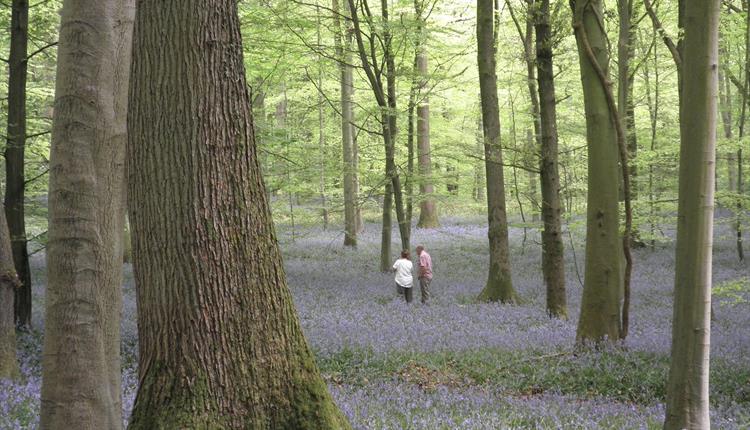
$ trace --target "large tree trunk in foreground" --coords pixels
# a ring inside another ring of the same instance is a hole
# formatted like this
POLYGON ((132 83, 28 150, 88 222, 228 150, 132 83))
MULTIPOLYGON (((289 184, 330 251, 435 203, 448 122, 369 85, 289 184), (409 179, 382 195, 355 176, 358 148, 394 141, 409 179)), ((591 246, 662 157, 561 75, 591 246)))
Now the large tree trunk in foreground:
POLYGON ((493 0, 477 0, 477 27, 478 61, 484 142, 487 190, 488 220, 488 233, 490 258, 487 284, 479 296, 480 300, 489 301, 513 302, 517 298, 512 283, 509 256, 508 230, 505 198, 502 153, 500 137, 499 105, 497 96, 496 55, 495 44, 496 36, 495 21, 496 7, 493 0))
POLYGON ((552 42, 550 23, 550 0, 541 0, 538 4, 537 13, 535 17, 536 45, 536 60, 540 106, 541 158, 540 163, 542 198, 541 210, 544 226, 542 233, 542 266, 547 292, 547 312, 552 317, 567 318, 567 305, 565 284, 564 251, 561 222, 562 212, 560 198, 560 184, 558 164, 558 138, 556 118, 556 97, 554 81, 552 42))
POLYGON ((587 226, 584 287, 577 333, 578 341, 618 340, 620 333, 620 305, 622 244, 620 240, 618 191, 619 187, 618 145, 615 127, 603 84, 600 80, 586 52, 585 41, 589 44, 599 66, 607 73, 609 61, 606 36, 598 20, 602 13, 602 0, 578 0, 572 2, 574 27, 578 46, 586 116, 588 157, 588 181, 587 226))
POLYGON ((134 4, 132 0, 67 1, 63 4, 59 42, 49 188, 49 240, 47 250, 48 283, 45 300, 45 328, 41 401, 41 429, 119 429, 122 425, 121 408, 120 329, 122 273, 122 241, 125 211, 124 176, 127 100, 134 4))
POLYGON ((131 429, 221 428, 322 429, 349 429, 346 419, 332 401, 304 338, 286 281, 257 156, 244 69, 239 19, 235 1, 192 0, 180 3, 140 2, 136 20, 129 128, 129 206, 134 249, 134 263, 139 312, 139 387, 130 424, 131 429))
POLYGON ((719 0, 697 1, 687 2, 685 13, 684 63, 682 96, 684 101, 680 121, 681 140, 677 237, 675 269, 675 286, 671 362, 667 392, 665 429, 710 429, 709 410, 709 371, 712 252, 718 76, 718 42, 719 0))
POLYGON ((16 378, 19 374, 19 368, 16 353, 16 338, 13 307, 15 290, 20 284, 14 268, 9 234, 4 212, 0 209, 0 381, 7 378, 16 378))
POLYGON ((6 177, 5 212, 8 224, 15 268, 22 285, 15 290, 15 322, 20 327, 31 327, 32 292, 25 224, 25 153, 26 131, 26 97, 28 26, 28 13, 29 5, 27 0, 13 0, 11 7, 11 34, 9 55, 7 136, 5 154, 6 177))
POLYGON ((356 166, 354 156, 353 115, 353 104, 352 100, 353 86, 353 74, 351 48, 352 37, 346 19, 343 28, 341 22, 339 0, 332 0, 332 6, 335 26, 334 39, 336 51, 340 69, 340 92, 343 164, 344 212, 344 246, 357 247, 357 211, 356 166))

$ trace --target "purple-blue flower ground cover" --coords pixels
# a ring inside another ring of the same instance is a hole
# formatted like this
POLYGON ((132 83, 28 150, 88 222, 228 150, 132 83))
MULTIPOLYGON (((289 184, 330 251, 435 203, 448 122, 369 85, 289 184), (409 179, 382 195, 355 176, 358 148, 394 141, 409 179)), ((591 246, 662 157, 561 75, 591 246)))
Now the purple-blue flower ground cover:
MULTIPOLYGON (((314 228, 298 229, 293 243, 284 227, 278 228, 289 283, 308 342, 315 352, 337 402, 357 429, 558 429, 604 428, 619 429, 660 428, 664 411, 660 399, 666 374, 671 332, 674 249, 670 246, 636 250, 630 336, 624 344, 612 351, 573 354, 573 347, 581 290, 569 243, 566 250, 569 321, 552 320, 546 317, 538 233, 530 229, 524 247, 521 229, 511 229, 513 283, 524 302, 516 306, 474 303, 474 299, 485 284, 487 256, 486 226, 446 217, 441 228, 433 230, 413 229, 412 244, 423 243, 433 257, 435 277, 431 287, 433 300, 428 306, 406 304, 396 295, 392 277, 378 272, 379 225, 368 225, 356 251, 342 249, 342 233, 314 228), (435 367, 437 372, 454 372, 456 381, 425 388, 399 375, 402 368, 414 363, 435 367)), ((724 303, 720 300, 715 303, 712 336, 713 384, 720 394, 713 399, 712 418, 715 429, 750 428, 750 309, 747 304, 724 303)), ((22 338, 20 351, 23 379, 0 385, 0 429, 36 428, 38 424, 41 333, 22 338)), ((123 363, 123 406, 125 421, 132 406, 136 387, 137 343, 135 296, 130 269, 126 268, 122 333, 123 363)), ((731 237, 714 243, 714 283, 748 277, 748 265, 737 262, 731 237)), ((44 271, 42 254, 35 256, 35 327, 42 327, 44 271)), ((575 235, 578 272, 583 273, 582 236, 575 235)), ((394 259, 398 241, 394 231, 394 259)))

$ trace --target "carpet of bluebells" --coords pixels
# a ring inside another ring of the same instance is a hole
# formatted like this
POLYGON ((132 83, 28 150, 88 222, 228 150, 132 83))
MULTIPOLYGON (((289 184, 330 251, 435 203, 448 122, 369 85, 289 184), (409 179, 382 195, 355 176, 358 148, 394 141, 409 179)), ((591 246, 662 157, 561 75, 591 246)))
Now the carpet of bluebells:
MULTIPOLYGON (((485 283, 487 256, 487 230, 479 219, 443 219, 441 229, 413 231, 413 244, 423 243, 432 255, 435 275, 430 304, 407 304, 397 296, 392 277, 378 272, 380 231, 377 225, 368 225, 356 251, 342 249, 342 232, 313 228, 290 230, 281 226, 279 233, 289 284, 306 336, 335 400, 357 429, 659 429, 662 423, 671 329, 674 255, 673 242, 634 250, 633 297, 630 335, 624 343, 598 350, 575 349, 574 340, 581 293, 583 231, 575 227, 566 246, 569 321, 552 320, 546 316, 538 232, 511 228, 513 282, 523 302, 519 305, 479 304, 474 299, 485 283)), ((744 288, 723 288, 731 293, 715 297, 711 345, 712 363, 712 421, 715 429, 750 429, 750 298, 744 288)), ((23 374, 21 381, 0 383, 0 429, 37 428, 39 407, 41 331, 37 330, 20 338, 19 356, 23 374)), ((132 274, 127 266, 122 330, 123 360, 123 408, 126 421, 135 395, 137 351, 136 312, 132 274)), ((750 280, 750 265, 737 261, 729 229, 718 224, 714 246, 714 286, 746 285, 750 280)), ((44 258, 39 254, 32 259, 35 270, 35 326, 43 326, 44 258)))

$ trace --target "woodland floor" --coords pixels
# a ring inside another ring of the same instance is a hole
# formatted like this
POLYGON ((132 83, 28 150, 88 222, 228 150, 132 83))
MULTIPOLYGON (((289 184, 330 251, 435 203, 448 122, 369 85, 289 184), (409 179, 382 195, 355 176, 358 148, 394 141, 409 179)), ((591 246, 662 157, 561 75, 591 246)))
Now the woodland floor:
MULTIPOLYGON (((486 277, 487 241, 481 218, 471 219, 443 219, 439 230, 413 230, 413 244, 423 243, 434 258, 435 274, 430 305, 418 304, 418 289, 412 306, 397 297, 391 276, 378 273, 379 226, 368 224, 357 251, 343 250, 341 232, 311 228, 297 229, 293 242, 290 228, 281 225, 279 234, 289 282, 306 336, 318 358, 318 362, 336 401, 357 429, 661 429, 671 331, 674 254, 672 242, 634 251, 633 298, 630 335, 622 345, 597 352, 579 352, 573 349, 581 292, 569 241, 566 245, 568 299, 570 316, 568 321, 551 320, 546 316, 538 233, 530 231, 524 245, 522 229, 511 228, 513 282, 524 303, 514 306, 474 303, 486 277)), ((712 333, 711 382, 713 428, 722 429, 750 429, 750 299, 745 291, 725 292, 715 298, 712 333)), ((39 406, 41 333, 36 331, 20 339, 24 378, 18 383, 0 385, 0 429, 37 428, 39 406)), ((129 413, 134 398, 137 349, 135 295, 130 267, 126 267, 123 331, 124 377, 124 417, 129 413)), ((714 246, 714 288, 750 283, 750 264, 738 262, 728 227, 718 224, 714 246)), ((44 258, 39 253, 33 260, 35 271, 35 326, 43 326, 44 258)), ((579 273, 583 273, 583 233, 580 226, 572 228, 579 273)))

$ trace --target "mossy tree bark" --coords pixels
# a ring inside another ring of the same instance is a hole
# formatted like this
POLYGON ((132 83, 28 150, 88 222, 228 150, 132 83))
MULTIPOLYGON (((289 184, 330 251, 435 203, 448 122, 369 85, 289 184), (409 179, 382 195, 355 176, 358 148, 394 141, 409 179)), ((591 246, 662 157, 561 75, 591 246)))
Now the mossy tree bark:
POLYGON ((587 227, 584 284, 580 315, 577 331, 578 342, 587 341, 618 340, 620 333, 620 295, 622 283, 621 263, 622 252, 619 228, 619 210, 618 195, 619 183, 618 146, 615 125, 606 97, 604 86, 586 52, 588 43, 600 68, 608 74, 609 55, 603 24, 599 21, 602 14, 602 0, 572 0, 571 4, 573 11, 573 22, 578 47, 586 120, 588 155, 587 227))
POLYGON ((534 3, 536 10, 534 17, 536 38, 535 46, 539 102, 541 144, 540 175, 541 179, 542 201, 541 209, 544 226, 542 233, 542 266, 547 292, 547 313, 552 317, 567 318, 567 310, 564 259, 564 248, 561 223, 562 212, 560 197, 560 185, 558 155, 558 138, 556 118, 556 96, 554 78, 552 37, 550 23, 550 0, 542 0, 534 3))
POLYGON ((42 362, 41 429, 119 429, 122 425, 121 408, 120 328, 122 272, 122 242, 125 210, 124 177, 127 101, 133 17, 135 8, 133 0, 64 1, 61 14, 49 182, 49 239, 47 249, 48 282, 45 300, 45 333, 42 362))
POLYGON ((0 380, 19 377, 19 368, 16 353, 16 338, 13 307, 15 290, 20 286, 20 282, 16 274, 13 261, 10 237, 4 211, 0 209, 0 380))
POLYGON ((667 391, 665 429, 710 429, 709 408, 709 369, 712 249, 714 198, 716 126, 717 118, 719 0, 700 1, 687 3, 685 8, 682 89, 683 102, 680 121, 681 141, 679 179, 679 196, 675 272, 675 285, 671 361, 667 391))
POLYGON ((509 254, 509 247, 501 141, 496 69, 496 47, 497 33, 496 24, 497 4, 492 0, 477 0, 477 29, 478 63, 484 144, 484 150, 487 190, 488 220, 488 233, 490 257, 488 279, 485 287, 478 297, 483 301, 498 301, 507 303, 516 301, 516 294, 512 284, 509 254))
POLYGON ((254 429, 349 429, 348 422, 332 400, 303 335, 287 284, 257 157, 243 58, 239 18, 235 1, 190 0, 182 3, 142 2, 137 10, 129 120, 129 205, 139 312, 139 386, 129 429, 215 428, 254 429))
POLYGON ((11 19, 10 50, 8 60, 8 107, 6 149, 4 153, 6 172, 6 190, 4 198, 4 208, 9 230, 15 268, 22 285, 15 289, 15 320, 18 327, 27 328, 31 326, 32 293, 25 223, 25 161, 26 125, 26 89, 28 54, 28 18, 29 4, 27 0, 13 0, 11 6, 11 19))

